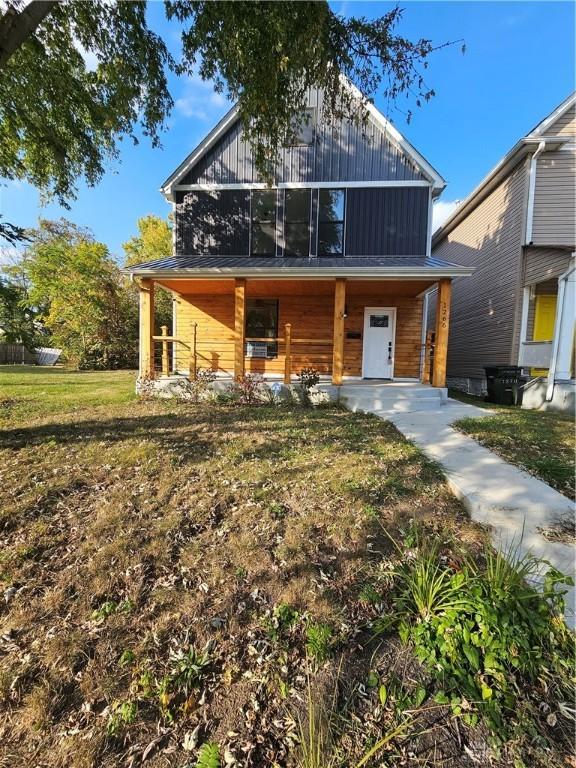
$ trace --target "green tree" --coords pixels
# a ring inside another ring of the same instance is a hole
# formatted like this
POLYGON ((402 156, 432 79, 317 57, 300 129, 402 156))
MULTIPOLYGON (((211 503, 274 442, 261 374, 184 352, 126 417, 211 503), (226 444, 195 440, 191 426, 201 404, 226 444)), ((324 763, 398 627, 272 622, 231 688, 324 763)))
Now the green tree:
POLYGON ((156 145, 173 102, 167 86, 166 71, 173 67, 180 73, 200 72, 201 78, 214 80, 216 89, 238 102, 246 136, 252 144, 257 166, 263 178, 271 178, 280 147, 294 136, 301 120, 309 86, 325 89, 323 118, 327 120, 344 115, 363 121, 367 114, 343 80, 344 75, 370 98, 378 92, 392 103, 402 94, 413 94, 418 104, 434 95, 421 74, 434 47, 429 40, 410 41, 396 32, 403 12, 397 7, 375 20, 341 17, 325 2, 267 2, 262 0, 231 2, 165 0, 166 15, 182 25, 182 60, 175 62, 162 39, 147 27, 145 0, 110 2, 106 0, 47 2, 43 0, 9 0, 0 20, 0 175, 9 179, 25 179, 64 205, 73 197, 80 177, 92 186, 100 180, 107 160, 118 156, 118 141, 127 136, 136 142, 142 133, 156 145), (87 67, 85 55, 95 58, 96 68, 87 67))
MULTIPOLYGON (((172 227, 170 221, 154 215, 150 214, 137 220, 138 235, 132 237, 122 245, 125 253, 125 266, 131 266, 171 256, 173 252, 172 237, 172 227)), ((173 316, 172 303, 172 293, 158 285, 155 292, 155 320, 158 331, 162 325, 166 325, 170 331, 172 327, 173 316)))
POLYGON ((31 305, 25 287, 0 276, 0 340, 14 344, 23 344, 27 349, 32 350, 42 341, 41 325, 38 318, 39 310, 31 305))
POLYGON ((30 285, 29 295, 32 303, 45 308, 43 319, 55 345, 61 347, 70 361, 82 368, 109 368, 134 367, 136 363, 137 339, 137 306, 133 295, 126 290, 124 278, 105 245, 95 241, 91 234, 65 220, 55 222, 41 221, 38 229, 30 232, 32 243, 24 253, 21 266, 30 285))

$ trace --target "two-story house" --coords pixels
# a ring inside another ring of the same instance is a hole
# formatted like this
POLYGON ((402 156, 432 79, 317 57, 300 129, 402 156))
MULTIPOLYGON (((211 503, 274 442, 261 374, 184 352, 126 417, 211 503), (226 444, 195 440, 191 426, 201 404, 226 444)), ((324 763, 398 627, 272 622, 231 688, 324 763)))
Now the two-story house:
POLYGON ((485 389, 484 365, 520 365, 529 380, 525 389, 524 404, 529 407, 553 407, 568 410, 575 408, 574 349, 576 280, 574 259, 576 248, 576 94, 572 94, 514 146, 433 236, 433 256, 476 268, 471 278, 454 280, 447 371, 449 384, 474 394, 482 394, 485 389))
MULTIPOLYGON (((443 308, 438 321, 432 384, 444 388, 451 279, 470 274, 471 270, 430 256, 432 203, 446 185, 443 179, 415 148, 371 104, 365 126, 349 121, 328 125, 322 119, 322 92, 310 91, 306 118, 294 146, 283 147, 274 186, 268 186, 257 177, 249 145, 244 141, 237 108, 233 107, 163 184, 162 191, 174 210, 174 256, 129 268, 141 291, 140 375, 154 378, 158 368, 158 349, 168 343, 159 339, 153 316, 155 284, 171 290, 175 296, 172 371, 193 376, 198 368, 209 368, 223 376, 242 376, 247 370, 289 383, 303 367, 312 367, 337 385, 348 379, 419 380, 423 373, 423 294, 432 286, 438 284, 443 308)), ((165 352, 162 372, 167 375, 168 356, 165 352)))

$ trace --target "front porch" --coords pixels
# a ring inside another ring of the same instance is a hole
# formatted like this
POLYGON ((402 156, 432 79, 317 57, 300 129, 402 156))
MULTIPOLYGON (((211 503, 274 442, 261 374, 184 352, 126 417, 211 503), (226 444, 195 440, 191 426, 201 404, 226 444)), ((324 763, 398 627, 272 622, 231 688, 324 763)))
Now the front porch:
POLYGON ((210 369, 220 378, 241 377, 246 373, 260 373, 267 379, 291 384, 303 368, 313 368, 334 386, 365 379, 430 383, 439 389, 445 386, 451 279, 367 279, 344 277, 329 279, 226 278, 210 279, 145 278, 140 279, 140 376, 148 378, 178 374, 194 378, 200 368, 210 369), (157 329, 154 324, 154 294, 156 284, 170 289, 175 299, 173 330, 157 329), (425 334, 423 322, 423 294, 437 283, 441 302, 434 336, 425 334))

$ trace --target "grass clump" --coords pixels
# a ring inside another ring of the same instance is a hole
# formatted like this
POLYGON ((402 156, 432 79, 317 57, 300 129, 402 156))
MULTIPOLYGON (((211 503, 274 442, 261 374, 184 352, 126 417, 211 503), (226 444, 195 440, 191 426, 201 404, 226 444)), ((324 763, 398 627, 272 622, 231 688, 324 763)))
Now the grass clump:
POLYGON ((402 559, 397 569, 393 597, 394 613, 379 624, 380 631, 395 625, 403 642, 411 644, 419 661, 425 665, 437 682, 436 702, 451 705, 453 713, 461 716, 467 724, 474 726, 481 720, 489 726, 497 743, 517 736, 520 728, 529 729, 534 735, 545 739, 547 727, 562 720, 567 733, 572 729, 571 715, 574 681, 574 636, 567 628, 562 617, 564 606, 562 586, 574 583, 551 566, 542 574, 542 563, 531 556, 520 556, 517 549, 506 554, 487 549, 483 558, 476 561, 465 555, 460 562, 443 554, 438 540, 425 539, 420 533, 413 547, 411 541, 398 548, 399 552, 411 551, 411 556, 402 559), (528 583, 538 576, 543 579, 540 591, 528 583))

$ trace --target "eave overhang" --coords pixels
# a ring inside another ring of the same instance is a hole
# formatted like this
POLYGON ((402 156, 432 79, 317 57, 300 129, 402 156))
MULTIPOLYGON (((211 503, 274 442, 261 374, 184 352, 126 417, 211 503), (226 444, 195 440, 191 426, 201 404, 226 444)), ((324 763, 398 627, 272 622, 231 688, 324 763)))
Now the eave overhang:
POLYGON ((287 267, 266 268, 260 267, 224 267, 169 269, 153 269, 142 267, 122 270, 124 273, 136 278, 165 279, 189 279, 193 278, 210 279, 242 278, 263 279, 315 279, 343 277, 354 279, 379 279, 383 280, 414 279, 434 279, 471 276, 475 268, 452 265, 445 267, 413 267, 397 268, 385 267, 363 268, 347 268, 343 267, 333 268, 287 267))

